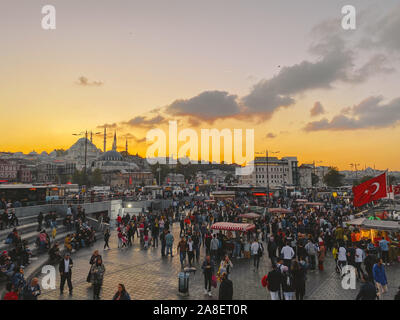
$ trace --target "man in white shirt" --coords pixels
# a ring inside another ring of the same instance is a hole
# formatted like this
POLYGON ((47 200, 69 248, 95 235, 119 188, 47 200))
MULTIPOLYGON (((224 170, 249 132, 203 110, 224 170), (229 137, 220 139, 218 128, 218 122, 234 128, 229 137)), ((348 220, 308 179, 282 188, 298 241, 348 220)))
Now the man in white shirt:
POLYGON ((365 258, 365 254, 358 244, 356 245, 355 256, 355 267, 356 265, 358 279, 361 279, 364 273, 362 269, 362 264, 365 258))
POLYGON ((281 254, 283 257, 284 261, 284 265, 288 267, 290 270, 291 262, 291 261, 295 255, 293 248, 289 246, 289 243, 285 243, 287 244, 282 248, 281 253, 281 254))
POLYGON ((255 273, 256 269, 258 270, 260 258, 262 254, 263 248, 262 244, 256 241, 258 240, 254 239, 250 249, 253 256, 254 262, 254 271, 255 273))

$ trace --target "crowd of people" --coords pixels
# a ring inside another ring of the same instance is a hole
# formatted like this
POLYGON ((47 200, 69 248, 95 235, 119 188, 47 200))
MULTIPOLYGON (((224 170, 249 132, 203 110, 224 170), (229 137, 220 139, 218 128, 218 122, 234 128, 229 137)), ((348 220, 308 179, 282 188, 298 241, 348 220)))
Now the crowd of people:
MULTIPOLYGON (((357 212, 347 199, 341 199, 330 196, 320 200, 322 204, 315 206, 307 206, 293 197, 274 198, 267 206, 285 209, 288 212, 262 216, 254 221, 255 229, 250 232, 212 232, 211 227, 214 222, 242 222, 241 214, 248 211, 249 201, 245 197, 231 201, 207 202, 202 201, 180 202, 178 206, 156 214, 133 216, 126 215, 117 219, 119 248, 126 248, 132 245, 136 234, 145 250, 151 246, 157 247, 160 241, 162 257, 172 256, 175 246, 182 270, 200 265, 205 279, 205 294, 212 296, 211 288, 225 279, 229 280, 229 271, 222 272, 228 264, 228 270, 233 268, 232 259, 237 260, 251 257, 254 272, 258 270, 261 256, 267 251, 272 270, 265 275, 262 282, 273 300, 281 299, 288 300, 296 299, 301 300, 306 296, 307 272, 321 272, 325 270, 324 264, 327 257, 333 258, 340 278, 353 270, 362 289, 356 299, 366 299, 372 297, 364 294, 366 287, 373 287, 375 291, 374 299, 382 299, 387 290, 387 281, 385 266, 389 266, 388 249, 390 241, 387 236, 379 233, 373 242, 369 238, 359 236, 360 231, 356 227, 348 226, 347 222, 353 219, 357 212), (175 239, 169 227, 174 220, 180 224, 180 239, 175 239), (205 255, 201 258, 203 248, 205 255)), ((313 201, 310 194, 304 201, 313 201)))
MULTIPOLYGON (((39 233, 35 240, 35 245, 37 246, 39 254, 48 253, 50 263, 58 263, 63 260, 63 256, 65 253, 69 254, 74 251, 77 251, 83 248, 92 246, 96 239, 96 232, 90 225, 87 220, 84 210, 78 207, 75 213, 70 205, 63 220, 63 224, 70 231, 74 231, 67 235, 64 240, 64 249, 60 248, 60 244, 56 240, 58 215, 55 211, 51 211, 46 214, 40 212, 37 218, 38 228, 39 233), (48 233, 45 228, 51 229, 51 234, 48 233)), ((36 299, 41 293, 40 287, 37 282, 37 277, 27 283, 24 276, 24 270, 31 262, 32 252, 28 245, 28 241, 22 239, 18 230, 15 227, 7 236, 4 243, 10 246, 8 251, 3 251, 0 257, 0 276, 6 283, 7 293, 3 299, 36 299)))
MULTIPOLYGON (((258 273, 261 264, 265 263, 267 259, 262 259, 263 255, 268 255, 268 264, 263 266, 271 269, 266 275, 260 276, 261 284, 267 291, 272 300, 303 300, 307 293, 307 279, 310 272, 324 272, 327 257, 333 260, 338 274, 338 281, 352 271, 360 284, 360 291, 354 298, 360 300, 382 299, 387 293, 388 282, 385 267, 390 266, 389 251, 390 242, 399 238, 388 237, 388 233, 379 233, 373 240, 362 235, 357 227, 349 226, 348 222, 354 218, 357 212, 348 199, 329 196, 319 199, 323 204, 305 206, 304 202, 311 202, 316 199, 310 194, 299 201, 297 196, 274 197, 262 206, 283 210, 261 215, 253 220, 254 228, 246 232, 230 231, 225 232, 213 230, 212 225, 217 222, 227 222, 240 223, 246 221, 240 215, 249 212, 252 199, 244 196, 232 200, 208 201, 175 199, 174 205, 167 209, 135 215, 118 215, 116 222, 118 250, 128 250, 135 242, 135 237, 143 250, 159 249, 161 258, 178 256, 182 272, 194 272, 198 269, 202 271, 204 279, 204 294, 213 297, 212 288, 219 288, 218 298, 226 300, 233 299, 233 286, 231 274, 235 264, 243 264, 243 260, 249 260, 252 271, 258 273), (180 227, 178 240, 174 238, 173 224, 180 227)), ((52 235, 47 234, 46 230, 41 230, 37 239, 38 248, 49 251, 51 260, 58 263, 61 277, 60 295, 66 282, 72 295, 72 261, 70 254, 75 250, 91 246, 95 240, 95 231, 88 225, 84 210, 78 209, 75 213, 70 205, 63 223, 72 231, 64 240, 64 252, 63 254, 53 232, 57 227, 57 215, 53 212, 38 217, 39 230, 44 222, 52 230, 52 235)), ((100 299, 100 293, 106 271, 101 255, 95 250, 90 260, 90 266, 87 281, 93 285, 93 299, 100 299)), ((5 276, 13 278, 11 290, 24 290, 19 283, 23 276, 23 264, 14 262, 6 252, 0 257, 1 269, 5 276)), ((119 284, 115 299, 123 300, 130 299, 123 284, 119 284)), ((104 250, 109 250, 110 228, 104 229, 104 250)), ((18 232, 15 228, 10 236, 11 243, 20 243, 18 232)), ((25 252, 23 262, 29 261, 29 250, 22 246, 17 253, 25 252)))

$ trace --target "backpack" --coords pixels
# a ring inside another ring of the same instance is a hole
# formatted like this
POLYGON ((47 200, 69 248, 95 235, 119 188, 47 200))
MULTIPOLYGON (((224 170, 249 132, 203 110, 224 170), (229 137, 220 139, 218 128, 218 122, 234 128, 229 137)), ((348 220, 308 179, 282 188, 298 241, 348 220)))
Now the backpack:
POLYGON ((258 251, 257 252, 258 256, 262 256, 263 254, 263 247, 261 243, 257 243, 259 244, 258 251))

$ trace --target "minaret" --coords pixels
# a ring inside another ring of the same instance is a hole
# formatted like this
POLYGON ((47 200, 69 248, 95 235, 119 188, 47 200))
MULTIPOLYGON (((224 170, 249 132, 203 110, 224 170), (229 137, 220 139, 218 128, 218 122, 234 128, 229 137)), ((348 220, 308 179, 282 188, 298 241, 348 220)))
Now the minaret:
POLYGON ((90 133, 90 142, 93 143, 93 139, 92 130, 90 133))
POLYGON ((105 154, 106 150, 106 127, 104 127, 104 150, 103 150, 105 154))
POLYGON ((117 142, 116 133, 115 131, 114 138, 112 149, 113 151, 117 151, 117 142))
POLYGON ((128 154, 128 139, 126 139, 126 151, 125 149, 127 156, 128 154))

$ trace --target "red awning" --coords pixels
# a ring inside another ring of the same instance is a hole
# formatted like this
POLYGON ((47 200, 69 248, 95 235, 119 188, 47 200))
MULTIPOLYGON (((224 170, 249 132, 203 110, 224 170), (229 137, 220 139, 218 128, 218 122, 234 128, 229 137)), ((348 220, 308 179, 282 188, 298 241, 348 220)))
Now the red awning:
POLYGON ((268 208, 268 212, 271 213, 291 213, 292 211, 288 209, 282 208, 268 208))
POLYGON ((211 228, 211 229, 216 230, 238 231, 244 232, 253 230, 254 228, 255 230, 255 226, 254 224, 238 223, 222 222, 218 222, 214 224, 213 224, 211 228))
POLYGON ((320 202, 307 202, 305 203, 304 204, 304 205, 311 206, 324 206, 324 203, 320 202))
POLYGON ((258 219, 260 216, 260 214, 249 212, 251 213, 240 214, 239 217, 250 219, 258 219))

